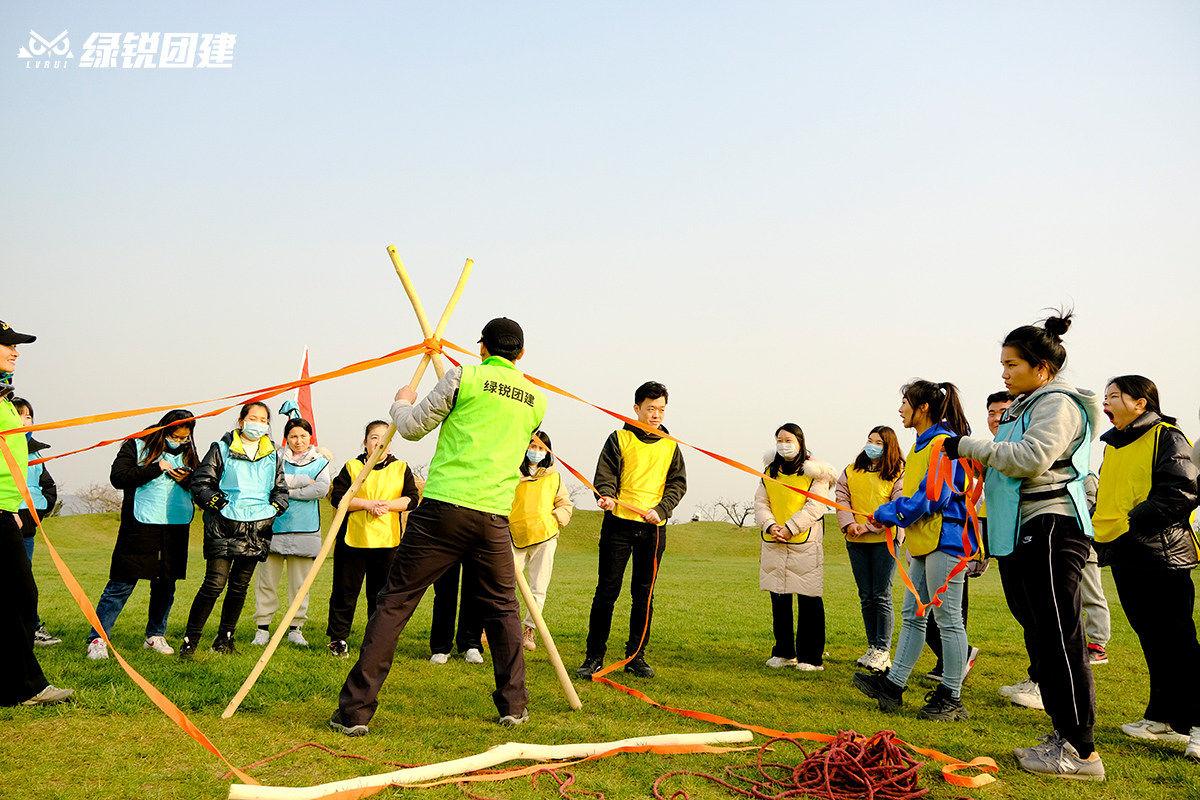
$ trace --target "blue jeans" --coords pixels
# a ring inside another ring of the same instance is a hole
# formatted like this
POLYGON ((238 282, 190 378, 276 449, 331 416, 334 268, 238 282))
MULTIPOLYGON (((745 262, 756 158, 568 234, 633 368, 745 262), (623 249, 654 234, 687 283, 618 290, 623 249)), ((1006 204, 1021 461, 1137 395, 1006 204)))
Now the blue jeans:
MULTIPOLYGON (((960 696, 965 670, 967 651, 967 638, 962 617, 961 605, 965 575, 961 571, 951 581, 942 596, 942 605, 925 610, 927 616, 931 610, 941 631, 944 664, 942 685, 956 698, 960 696)), ((892 666, 888 679, 895 684, 902 687, 906 684, 925 645, 925 630, 928 617, 917 617, 917 601, 909 591, 905 596, 902 608, 902 625, 892 666)), ((914 556, 908 573, 923 602, 928 602, 931 593, 942 586, 951 570, 958 561, 958 557, 941 551, 935 551, 924 556, 914 556)))
POLYGON ((868 543, 858 543, 847 540, 847 548, 852 572, 857 585, 865 631, 869 647, 890 652, 894 625, 894 613, 892 597, 893 579, 897 563, 890 553, 886 542, 868 543))
MULTIPOLYGON (((165 635, 168 617, 173 604, 176 580, 150 580, 151 590, 148 617, 145 633, 146 637, 165 635)), ((136 586, 136 582, 128 583, 109 580, 96 607, 97 615, 106 635, 110 633, 113 626, 136 586)), ((89 642, 99 637, 99 633, 93 627, 87 636, 89 642)))

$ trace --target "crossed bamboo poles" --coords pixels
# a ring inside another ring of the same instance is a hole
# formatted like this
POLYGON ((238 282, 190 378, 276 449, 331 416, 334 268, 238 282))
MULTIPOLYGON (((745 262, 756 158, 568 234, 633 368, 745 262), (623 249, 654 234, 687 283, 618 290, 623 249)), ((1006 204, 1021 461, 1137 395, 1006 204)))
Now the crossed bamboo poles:
MULTIPOLYGON (((321 566, 335 544, 337 533, 349 509, 349 505, 389 446, 396 431, 395 425, 390 422, 386 434, 340 501, 321 548, 306 578, 258 661, 242 686, 221 714, 222 719, 231 719, 255 684, 284 637, 304 598, 308 594, 321 566)), ((439 379, 444 376, 445 370, 440 351, 441 336, 462 294, 473 267, 473 260, 467 259, 454 290, 435 329, 431 328, 422 303, 394 246, 389 246, 387 250, 416 315, 425 340, 426 349, 408 386, 415 391, 431 362, 439 379)), ((522 571, 514 565, 516 581, 528 610, 532 617, 571 708, 579 710, 582 706, 522 571)))

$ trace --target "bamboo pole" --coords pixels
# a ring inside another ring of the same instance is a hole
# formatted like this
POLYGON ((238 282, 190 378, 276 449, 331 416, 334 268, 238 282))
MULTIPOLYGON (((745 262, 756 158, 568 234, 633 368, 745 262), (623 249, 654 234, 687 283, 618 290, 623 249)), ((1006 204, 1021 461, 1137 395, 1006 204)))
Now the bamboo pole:
POLYGON ((511 760, 554 761, 592 756, 620 748, 673 745, 703 745, 749 742, 753 737, 748 729, 707 733, 658 735, 632 738, 609 742, 556 745, 541 745, 509 742, 480 754, 436 764, 404 769, 379 775, 362 777, 310 787, 274 787, 231 784, 228 796, 230 800, 309 800, 344 792, 377 789, 392 785, 406 786, 427 782, 442 777, 467 773, 497 765, 511 760))
MULTIPOLYGON (((298 591, 283 619, 247 679, 222 713, 223 720, 231 718, 255 684, 281 642, 303 599, 308 593, 320 567, 335 544, 337 533, 348 511, 350 502, 357 494, 363 484, 388 447, 396 432, 395 424, 389 424, 386 435, 372 454, 339 503, 328 533, 306 579, 298 591)), ((438 338, 444 329, 465 287, 473 262, 468 259, 458 284, 443 313, 436 330, 438 338)), ((427 352, 422 358, 409 385, 415 391, 431 359, 427 352)), ((389 247, 389 254, 395 249, 389 247)))

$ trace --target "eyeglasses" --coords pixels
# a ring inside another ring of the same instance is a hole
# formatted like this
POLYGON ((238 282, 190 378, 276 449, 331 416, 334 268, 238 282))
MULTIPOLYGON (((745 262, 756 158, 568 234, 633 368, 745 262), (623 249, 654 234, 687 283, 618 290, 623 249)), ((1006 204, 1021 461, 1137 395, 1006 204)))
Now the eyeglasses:
POLYGON ((190 437, 186 437, 182 439, 178 439, 168 436, 166 439, 167 443, 174 446, 181 446, 186 445, 190 441, 190 437))

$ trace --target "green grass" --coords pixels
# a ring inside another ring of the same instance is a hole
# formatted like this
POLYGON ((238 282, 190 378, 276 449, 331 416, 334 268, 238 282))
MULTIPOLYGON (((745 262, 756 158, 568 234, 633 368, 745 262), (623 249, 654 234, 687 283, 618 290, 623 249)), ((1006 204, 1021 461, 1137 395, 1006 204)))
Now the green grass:
MULTIPOLYGON (((865 649, 857 598, 841 536, 827 536, 826 593, 829 656, 823 673, 770 670, 763 665, 771 646, 769 598, 757 589, 758 540, 752 531, 714 522, 671 526, 658 586, 653 637, 647 656, 660 675, 652 681, 628 680, 665 705, 704 711, 779 730, 874 732, 890 728, 909 741, 965 759, 989 754, 1000 764, 999 782, 972 794, 994 798, 1200 798, 1200 764, 1183 759, 1182 747, 1135 741, 1119 733, 1119 723, 1140 719, 1148 691, 1145 664, 1106 575, 1114 628, 1109 664, 1096 669, 1098 741, 1109 779, 1100 785, 1045 779, 1022 773, 1009 752, 1049 730, 1045 714, 1009 705, 995 690, 1023 677, 1024 659, 1019 631, 1006 610, 995 569, 972 581, 969 632, 983 653, 963 692, 972 719, 951 725, 920 721, 913 714, 929 684, 914 679, 902 714, 885 715, 850 685, 855 660, 865 649)), ((329 588, 328 567, 316 581, 306 632, 314 646, 306 651, 284 644, 232 721, 219 716, 262 652, 246 644, 253 631, 248 609, 238 630, 242 652, 229 658, 203 652, 190 664, 141 649, 149 586, 139 586, 112 634, 114 643, 140 672, 185 711, 233 763, 242 766, 310 741, 382 762, 429 763, 475 754, 510 739, 547 744, 611 740, 637 735, 711 730, 711 726, 661 711, 603 685, 577 683, 584 710, 570 711, 542 648, 528 656, 532 722, 512 732, 495 725, 490 666, 472 667, 457 658, 441 668, 428 665, 429 598, 423 602, 403 635, 368 738, 346 740, 324 727, 350 662, 330 658, 323 646, 329 588)), ((41 591, 40 615, 63 644, 37 651, 50 682, 77 688, 77 703, 47 709, 0 709, 0 797, 67 798, 218 798, 226 794, 223 765, 166 719, 111 660, 94 662, 83 657, 87 625, 62 586, 41 543, 33 564, 41 591)), ((595 573, 599 513, 578 512, 562 538, 545 615, 570 669, 581 661, 595 573)), ((582 788, 614 798, 648 796, 655 777, 678 768, 720 774, 726 765, 749 762, 752 752, 720 756, 622 755, 572 768, 582 788)), ((97 599, 105 583, 117 522, 115 514, 53 518, 47 530, 91 598, 97 599)), ((300 786, 389 771, 392 767, 337 757, 309 748, 250 770, 262 783, 300 786)), ((178 646, 188 608, 204 571, 196 526, 188 578, 179 587, 167 639, 178 646)), ((552 792, 522 780, 475 788, 486 797, 532 798, 552 792)), ((962 796, 931 764, 922 770, 922 782, 937 799, 962 796)), ((617 609, 609 652, 620 653, 629 614, 627 591, 617 609)), ((688 788, 695 800, 729 796, 694 780, 676 781, 669 789, 688 788)), ((431 798, 462 796, 455 786, 428 790, 431 798)), ((350 642, 353 653, 361 640, 364 602, 350 642)), ((927 650, 915 674, 933 665, 927 650)))

